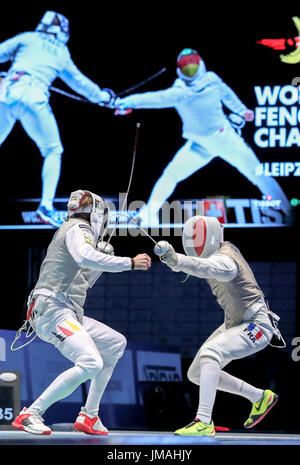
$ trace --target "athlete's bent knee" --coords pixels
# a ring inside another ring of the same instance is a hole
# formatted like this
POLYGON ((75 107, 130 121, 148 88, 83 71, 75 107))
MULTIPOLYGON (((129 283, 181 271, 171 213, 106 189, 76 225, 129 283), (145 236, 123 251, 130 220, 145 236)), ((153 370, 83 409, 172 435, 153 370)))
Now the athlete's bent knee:
POLYGON ((111 346, 107 348, 107 349, 103 355, 105 359, 106 363, 113 364, 114 364, 122 357, 124 352, 127 345, 127 341, 125 337, 122 334, 115 331, 113 337, 111 346))
POLYGON ((86 379, 91 379, 95 378, 102 369, 103 367, 103 361, 101 356, 96 354, 84 354, 78 357, 78 358, 75 363, 75 365, 79 366, 83 369, 86 379))
POLYGON ((198 375, 196 375, 195 370, 196 369, 193 369, 192 365, 191 365, 188 370, 187 375, 188 380, 197 385, 201 384, 200 383, 200 368, 198 375))
POLYGON ((118 333, 118 337, 117 341, 115 345, 115 353, 118 359, 119 358, 123 355, 127 345, 127 340, 125 336, 120 333, 118 333))
POLYGON ((51 156, 54 157, 61 158, 61 156, 63 152, 63 147, 60 143, 56 143, 45 147, 40 147, 40 151, 43 157, 43 158, 47 158, 51 156))
POLYGON ((200 360, 199 363, 212 362, 216 362, 221 366, 223 362, 224 357, 221 351, 211 346, 207 345, 208 346, 203 347, 203 352, 202 350, 199 356, 200 360))

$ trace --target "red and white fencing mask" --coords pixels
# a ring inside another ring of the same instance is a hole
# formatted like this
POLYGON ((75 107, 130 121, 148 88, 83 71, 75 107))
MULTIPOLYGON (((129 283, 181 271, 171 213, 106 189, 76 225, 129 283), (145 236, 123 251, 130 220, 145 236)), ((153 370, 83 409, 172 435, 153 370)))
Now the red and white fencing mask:
POLYGON ((184 250, 187 256, 207 258, 219 249, 220 246, 223 241, 223 226, 215 217, 201 216, 193 216, 186 221, 182 235, 182 242, 184 250))

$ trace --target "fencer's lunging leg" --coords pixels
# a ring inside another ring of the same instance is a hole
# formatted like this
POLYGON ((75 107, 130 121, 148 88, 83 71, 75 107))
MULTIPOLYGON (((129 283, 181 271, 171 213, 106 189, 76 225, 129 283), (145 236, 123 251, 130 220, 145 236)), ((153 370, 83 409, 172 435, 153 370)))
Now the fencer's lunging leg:
POLYGON ((45 206, 47 209, 51 210, 53 206, 53 200, 55 196, 57 185, 60 177, 61 165, 61 157, 62 151, 58 146, 54 146, 47 149, 42 169, 42 186, 41 205, 45 206))
POLYGON ((123 354, 127 344, 126 338, 120 333, 107 326, 102 323, 87 317, 84 317, 84 327, 92 338, 103 361, 103 367, 91 382, 85 406, 87 413, 94 417, 98 416, 100 403, 105 390, 114 370, 116 364, 123 354))
POLYGON ((28 409, 28 413, 37 410, 42 413, 53 404, 59 400, 68 396, 81 384, 89 379, 94 379, 103 367, 102 359, 89 335, 83 331, 67 337, 58 347, 62 354, 69 359, 73 361, 75 365, 71 368, 60 374, 31 406, 28 409))
POLYGON ((63 152, 63 147, 61 143, 58 127, 54 116, 50 106, 46 104, 41 105, 35 104, 32 109, 32 111, 28 111, 21 117, 21 122, 28 135, 31 137, 38 147, 44 159, 42 170, 42 188, 41 205, 46 207, 48 210, 52 210, 53 206, 53 202, 55 195, 58 182, 60 177, 61 163, 61 156, 63 152))
POLYGON ((223 146, 222 158, 233 166, 238 170, 253 184, 258 188, 263 195, 271 195, 274 200, 281 200, 281 208, 285 214, 289 215, 291 211, 291 206, 284 192, 276 180, 270 176, 259 175, 257 171, 259 167, 260 162, 253 150, 245 142, 243 138, 237 135, 235 131, 229 126, 226 130, 226 140, 223 146))
POLYGON ((206 424, 211 424, 212 413, 219 381, 220 371, 220 367, 219 363, 215 360, 211 359, 207 357, 203 357, 200 361, 200 375, 199 398, 199 403, 197 413, 197 418, 202 422, 206 424))
MULTIPOLYGON (((206 396, 204 387, 204 394, 201 394, 201 383, 207 384, 211 382, 210 390, 214 388, 213 380, 217 375, 217 371, 219 370, 218 380, 216 389, 242 396, 249 400, 252 403, 256 402, 263 396, 263 390, 257 388, 223 371, 223 367, 227 365, 232 360, 248 356, 264 348, 269 342, 272 336, 272 332, 264 325, 264 335, 254 347, 250 346, 243 330, 246 323, 241 323, 240 325, 227 329, 222 325, 210 336, 200 348, 188 370, 187 376, 190 381, 200 386, 200 403, 206 396), (210 373, 215 373, 215 375, 209 374, 207 379, 204 375, 205 371, 209 368, 210 373), (204 370, 201 367, 210 361, 210 366, 204 370), (213 362, 217 364, 219 368, 213 366, 213 362), (211 378, 212 381, 206 381, 211 378)), ((203 406, 199 404, 199 414, 208 421, 211 403, 207 394, 208 402, 203 406)), ((214 394, 212 390, 211 396, 214 394)))
MULTIPOLYGON (((233 376, 223 370, 220 371, 218 384, 217 388, 218 390, 234 394, 239 395, 247 399, 252 403, 257 402, 262 396, 264 391, 249 384, 244 381, 233 376)), ((199 369, 199 373, 196 372, 198 371, 194 368, 188 371, 188 379, 195 384, 200 385, 200 362, 198 365, 199 369)))
POLYGON ((222 370, 220 374, 218 386, 218 390, 234 394, 239 395, 247 399, 252 403, 259 401, 263 395, 264 391, 253 386, 240 379, 237 378, 222 370))
POLYGON ((148 218, 155 218, 159 210, 167 199, 169 198, 174 191, 178 183, 189 177, 210 162, 212 156, 202 147, 197 144, 188 140, 176 154, 173 159, 164 170, 162 175, 155 184, 146 206, 139 213, 139 217, 146 222, 148 218))
POLYGON ((99 412, 100 403, 105 390, 114 370, 115 366, 108 365, 104 365, 101 371, 91 382, 85 406, 87 414, 91 415, 93 417, 97 417, 99 412))

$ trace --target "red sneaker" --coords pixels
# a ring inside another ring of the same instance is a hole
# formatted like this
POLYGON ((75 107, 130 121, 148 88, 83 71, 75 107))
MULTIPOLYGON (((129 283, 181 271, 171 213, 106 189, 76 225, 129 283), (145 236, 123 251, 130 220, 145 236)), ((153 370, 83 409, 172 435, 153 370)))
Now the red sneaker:
POLYGON ((107 429, 102 423, 98 416, 96 417, 91 417, 93 416, 86 414, 86 410, 83 406, 74 424, 74 426, 75 430, 89 434, 104 435, 108 435, 108 431, 107 429))
POLYGON ((11 425, 17 429, 33 434, 38 435, 48 435, 52 432, 50 428, 44 425, 44 421, 41 416, 38 412, 31 413, 27 413, 27 409, 24 407, 20 413, 15 419, 11 425))

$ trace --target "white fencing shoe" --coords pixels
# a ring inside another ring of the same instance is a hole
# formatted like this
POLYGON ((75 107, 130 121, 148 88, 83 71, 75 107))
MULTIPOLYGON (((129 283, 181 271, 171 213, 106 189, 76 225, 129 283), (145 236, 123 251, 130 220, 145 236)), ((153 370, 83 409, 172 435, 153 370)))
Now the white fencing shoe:
POLYGON ((32 434, 39 435, 47 435, 51 434, 52 430, 44 424, 44 420, 38 412, 28 413, 25 406, 20 413, 15 419, 12 423, 12 427, 13 426, 18 429, 32 434))
POLYGON ((96 417, 91 417, 93 416, 87 414, 85 407, 82 407, 82 408, 74 424, 74 426, 75 430, 89 434, 102 435, 108 435, 108 431, 107 429, 102 423, 98 416, 96 417))

